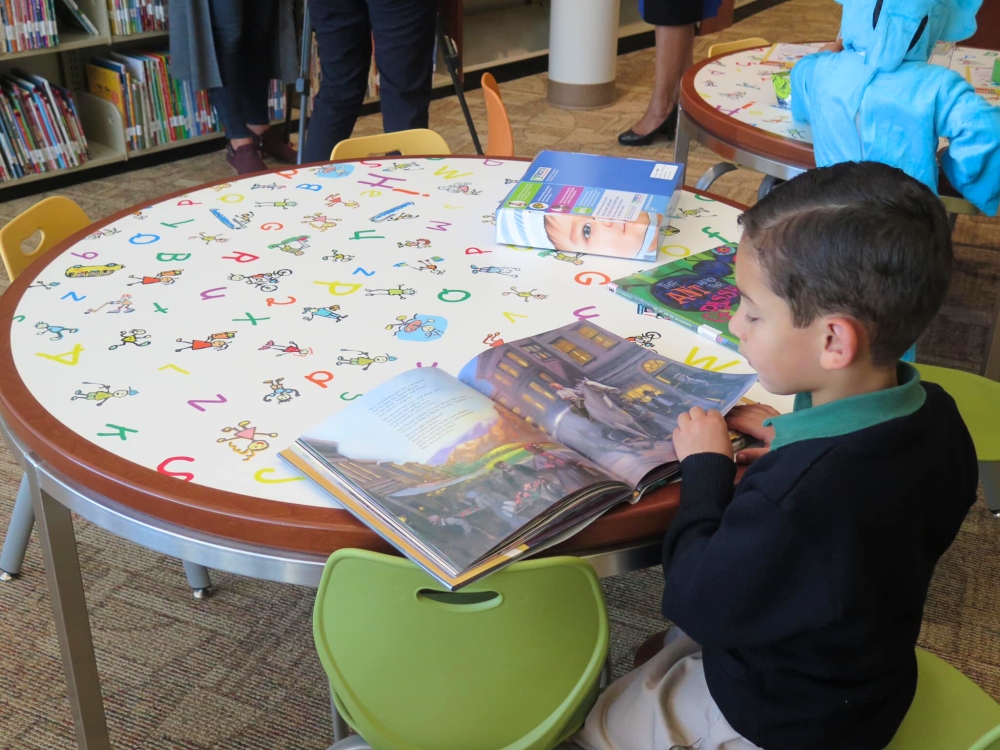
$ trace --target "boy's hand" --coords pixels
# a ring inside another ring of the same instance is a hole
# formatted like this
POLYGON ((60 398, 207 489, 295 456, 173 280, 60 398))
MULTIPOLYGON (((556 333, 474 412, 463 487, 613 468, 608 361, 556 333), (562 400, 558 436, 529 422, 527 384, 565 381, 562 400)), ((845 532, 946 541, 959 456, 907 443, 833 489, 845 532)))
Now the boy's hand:
POLYGON ((739 452, 736 457, 736 462, 741 465, 749 465, 769 451, 771 443, 775 435, 774 427, 764 427, 763 422, 768 418, 779 416, 779 412, 770 406, 763 404, 737 405, 727 414, 726 421, 730 429, 749 435, 765 443, 764 447, 744 449, 739 452))
POLYGON ((691 411, 680 415, 677 428, 673 431, 673 442, 675 450, 680 461, 693 454, 709 452, 722 454, 731 459, 733 455, 733 450, 726 421, 718 410, 706 411, 699 407, 694 407, 691 411))

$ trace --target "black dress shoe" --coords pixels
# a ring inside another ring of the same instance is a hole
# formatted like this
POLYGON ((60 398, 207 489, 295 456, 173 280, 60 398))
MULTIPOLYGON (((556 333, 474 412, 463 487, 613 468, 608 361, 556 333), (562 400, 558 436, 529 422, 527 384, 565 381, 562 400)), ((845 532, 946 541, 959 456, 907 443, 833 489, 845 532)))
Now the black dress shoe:
POLYGON ((640 135, 636 133, 631 129, 622 133, 618 137, 618 143, 624 146, 649 146, 653 141, 655 135, 660 134, 665 135, 668 141, 675 138, 678 119, 678 111, 676 105, 671 112, 660 126, 649 133, 644 135, 640 135))

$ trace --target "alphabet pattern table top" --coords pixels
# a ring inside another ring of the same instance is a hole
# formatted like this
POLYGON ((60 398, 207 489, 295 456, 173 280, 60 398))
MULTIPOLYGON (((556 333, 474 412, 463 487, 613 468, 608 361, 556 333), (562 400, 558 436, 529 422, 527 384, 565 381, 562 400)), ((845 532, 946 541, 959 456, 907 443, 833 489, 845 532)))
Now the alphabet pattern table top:
MULTIPOLYGON (((773 65, 762 65, 761 60, 770 47, 762 47, 745 50, 715 58, 698 71, 694 81, 695 92, 707 102, 723 113, 739 121, 768 133, 812 144, 811 128, 808 124, 792 120, 790 109, 779 106, 770 75, 782 69, 773 65)), ((977 85, 977 92, 993 104, 1000 106, 1000 85, 988 84, 975 70, 992 70, 993 62, 1000 54, 996 51, 960 48, 949 48, 932 58, 932 62, 946 65, 977 85)), ((824 43, 812 43, 808 45, 817 49, 824 43)))
MULTIPOLYGON (((608 292, 607 282, 638 270, 637 262, 496 245, 493 210, 526 169, 526 162, 448 156, 442 159, 384 159, 281 171, 199 189, 154 204, 94 231, 51 260, 43 258, 17 304, 11 330, 11 350, 17 373, 33 397, 68 431, 139 467, 204 486, 285 503, 335 508, 337 503, 279 459, 278 451, 323 419, 387 378, 412 367, 441 367, 453 373, 487 347, 587 318, 672 358, 715 370, 750 372, 741 356, 670 322, 639 314, 634 305, 608 292)), ((738 208, 686 191, 662 238, 659 263, 738 240, 738 208)), ((789 405, 756 387, 749 395, 780 407, 789 405)))

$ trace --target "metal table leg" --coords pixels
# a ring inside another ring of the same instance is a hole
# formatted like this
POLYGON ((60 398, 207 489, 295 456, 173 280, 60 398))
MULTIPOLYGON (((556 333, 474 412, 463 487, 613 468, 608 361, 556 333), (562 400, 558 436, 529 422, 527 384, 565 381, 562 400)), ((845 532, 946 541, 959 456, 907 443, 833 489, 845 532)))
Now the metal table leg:
POLYGON ((686 126, 687 118, 681 106, 680 102, 677 103, 678 113, 678 123, 675 138, 674 163, 687 165, 690 145, 690 137, 687 131, 686 126))
POLYGON ((32 467, 27 471, 43 560, 45 566, 54 619, 79 750, 110 750, 110 743, 79 562, 71 512, 48 494, 39 490, 36 468, 32 467))
POLYGON ((999 289, 987 335, 983 373, 985 377, 1000 382, 1000 291, 999 289))

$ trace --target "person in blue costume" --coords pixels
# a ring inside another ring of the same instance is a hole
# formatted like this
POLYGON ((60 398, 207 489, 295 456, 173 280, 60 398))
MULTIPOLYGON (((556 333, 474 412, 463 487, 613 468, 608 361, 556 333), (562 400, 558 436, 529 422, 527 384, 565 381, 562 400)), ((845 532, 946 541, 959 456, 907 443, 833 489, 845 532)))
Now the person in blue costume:
POLYGON ((793 118, 812 125, 816 164, 820 167, 846 161, 876 160, 899 168, 937 192, 939 170, 936 155, 939 137, 949 138, 949 146, 939 163, 949 181, 966 199, 987 215, 996 215, 1000 204, 1000 108, 988 104, 959 73, 927 62, 937 41, 960 42, 975 33, 977 12, 983 0, 837 0, 844 5, 841 28, 842 52, 820 52, 801 59, 791 71, 793 118))

